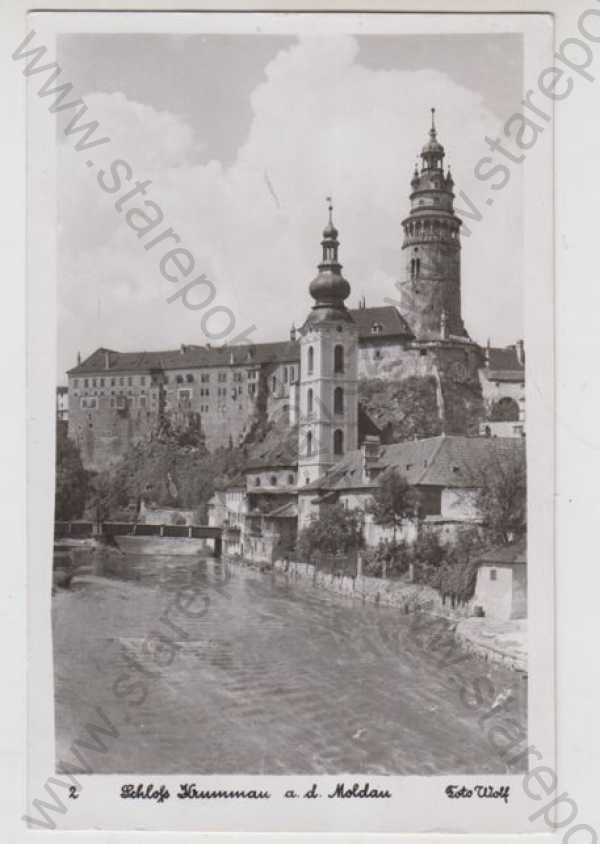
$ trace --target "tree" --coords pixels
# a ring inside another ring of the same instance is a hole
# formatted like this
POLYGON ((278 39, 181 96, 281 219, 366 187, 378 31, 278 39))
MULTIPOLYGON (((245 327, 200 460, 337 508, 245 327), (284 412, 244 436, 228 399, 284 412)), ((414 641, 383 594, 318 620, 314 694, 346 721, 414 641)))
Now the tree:
POLYGON ((525 459, 523 454, 507 453, 502 458, 495 461, 493 465, 481 473, 478 497, 478 506, 492 541, 504 544, 515 540, 525 533, 527 524, 527 483, 525 459))
POLYGON ((300 557, 307 560, 313 559, 315 555, 326 554, 339 555, 352 553, 362 547, 364 543, 362 515, 360 511, 347 509, 340 503, 336 503, 324 507, 318 518, 314 519, 299 533, 297 546, 300 557))
MULTIPOLYGON (((392 529, 393 533, 392 543, 394 548, 397 544, 397 530, 402 524, 403 520, 414 516, 416 512, 417 498, 414 490, 403 475, 396 469, 392 467, 384 472, 372 496, 372 500, 367 507, 367 512, 371 514, 376 525, 392 529)), ((382 561, 383 572, 382 577, 386 576, 387 559, 385 556, 382 561)))
POLYGON ((79 450, 73 441, 69 439, 62 426, 58 426, 56 438, 56 484, 55 507, 55 519, 59 521, 68 521, 80 518, 83 514, 88 493, 89 476, 83 466, 79 450))
POLYGON ((366 510, 371 514, 375 523, 381 526, 393 529, 393 540, 396 541, 397 530, 401 525, 403 520, 414 516, 416 511, 416 497, 414 489, 409 485, 405 477, 393 467, 385 471, 372 495, 372 499, 366 510))

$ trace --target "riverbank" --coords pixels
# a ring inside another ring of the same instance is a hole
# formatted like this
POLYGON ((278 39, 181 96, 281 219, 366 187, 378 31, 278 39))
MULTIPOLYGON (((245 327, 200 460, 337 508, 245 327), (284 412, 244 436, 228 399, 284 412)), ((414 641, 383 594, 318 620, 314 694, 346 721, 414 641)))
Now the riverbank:
POLYGON ((320 571, 312 564, 278 560, 271 566, 238 559, 228 559, 230 563, 249 567, 284 577, 291 583, 318 588, 358 601, 394 608, 405 614, 420 612, 454 621, 456 639, 464 649, 490 662, 499 664, 516 671, 527 672, 527 619, 499 621, 486 617, 473 617, 470 604, 452 608, 449 602, 444 603, 440 594, 433 588, 423 584, 415 584, 403 579, 393 580, 363 576, 353 578, 320 571))

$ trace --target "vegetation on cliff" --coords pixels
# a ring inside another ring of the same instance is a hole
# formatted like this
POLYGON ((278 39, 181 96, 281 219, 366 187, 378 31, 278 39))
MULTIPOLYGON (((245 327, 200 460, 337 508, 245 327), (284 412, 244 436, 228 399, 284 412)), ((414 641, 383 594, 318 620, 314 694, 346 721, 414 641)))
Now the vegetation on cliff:
POLYGON ((380 431, 382 442, 389 443, 419 437, 435 436, 441 433, 442 428, 438 409, 436 393, 436 380, 433 376, 425 377, 412 376, 401 380, 365 379, 359 381, 358 395, 364 412, 380 431))

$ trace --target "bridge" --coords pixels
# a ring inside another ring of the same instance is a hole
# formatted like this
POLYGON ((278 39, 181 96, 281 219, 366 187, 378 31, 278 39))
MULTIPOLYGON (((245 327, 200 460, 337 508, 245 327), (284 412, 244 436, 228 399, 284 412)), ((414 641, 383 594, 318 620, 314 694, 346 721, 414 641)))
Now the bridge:
POLYGON ((205 525, 188 525, 154 524, 123 522, 104 522, 100 523, 81 521, 56 521, 54 532, 55 542, 57 539, 80 538, 117 537, 121 536, 154 537, 168 539, 213 539, 214 555, 220 558, 222 551, 222 528, 205 525))

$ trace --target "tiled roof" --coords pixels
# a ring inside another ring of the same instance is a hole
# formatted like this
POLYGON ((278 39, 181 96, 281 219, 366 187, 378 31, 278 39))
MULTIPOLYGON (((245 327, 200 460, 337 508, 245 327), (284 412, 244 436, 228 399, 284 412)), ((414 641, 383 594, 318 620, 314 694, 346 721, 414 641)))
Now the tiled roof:
MULTIPOLYGON (((144 352, 121 352, 100 347, 80 364, 68 371, 68 375, 91 374, 102 372, 148 372, 152 370, 170 370, 207 367, 225 367, 231 365, 245 365, 273 363, 299 363, 299 341, 283 341, 251 344, 212 347, 193 345, 182 345, 180 349, 144 352)), ((352 317, 359 329, 359 339, 382 337, 411 336, 408 326, 395 307, 387 306, 350 310, 352 317), (381 334, 374 334, 372 328, 375 323, 382 327, 381 334)))
POLYGON ((509 370, 514 371, 518 370, 522 371, 524 368, 523 364, 519 362, 516 347, 513 345, 505 347, 490 347, 488 351, 489 364, 489 368, 493 370, 509 370))
POLYGON ((373 339, 377 337, 413 337, 412 333, 405 320, 394 306, 383 306, 379 307, 368 307, 350 310, 351 316, 359 331, 359 339, 373 339), (381 326, 381 330, 377 334, 373 330, 373 326, 381 326))
POLYGON ((497 547, 487 552, 478 558, 478 563, 486 565, 505 564, 516 564, 525 565, 527 561, 527 541, 526 536, 513 543, 497 547))
POLYGON ((69 370, 68 374, 73 375, 103 372, 123 372, 142 371, 146 372, 156 369, 168 370, 190 368, 261 364, 275 362, 297 362, 299 358, 299 342, 285 341, 281 342, 214 347, 184 345, 178 350, 172 350, 148 352, 119 352, 102 348, 98 349, 79 365, 69 370), (105 367, 107 355, 109 367, 105 367))
POLYGON ((522 383, 525 379, 525 373, 524 369, 516 370, 491 370, 485 367, 482 371, 488 381, 506 382, 513 383, 522 383))
POLYGON ((267 434, 264 440, 257 443, 252 447, 245 466, 244 472, 268 469, 283 468, 296 468, 298 460, 298 426, 289 426, 286 420, 285 425, 277 424, 267 434))
MULTIPOLYGON (((475 487, 479 485, 483 472, 511 456, 525 457, 525 445, 522 439, 510 437, 502 438, 451 436, 439 436, 381 446, 378 460, 371 464, 373 469, 382 471, 391 467, 396 467, 411 485, 462 488, 475 487)), ((359 449, 350 453, 338 463, 322 478, 300 489, 299 492, 314 490, 370 489, 376 486, 377 480, 363 481, 362 451, 359 449)))

